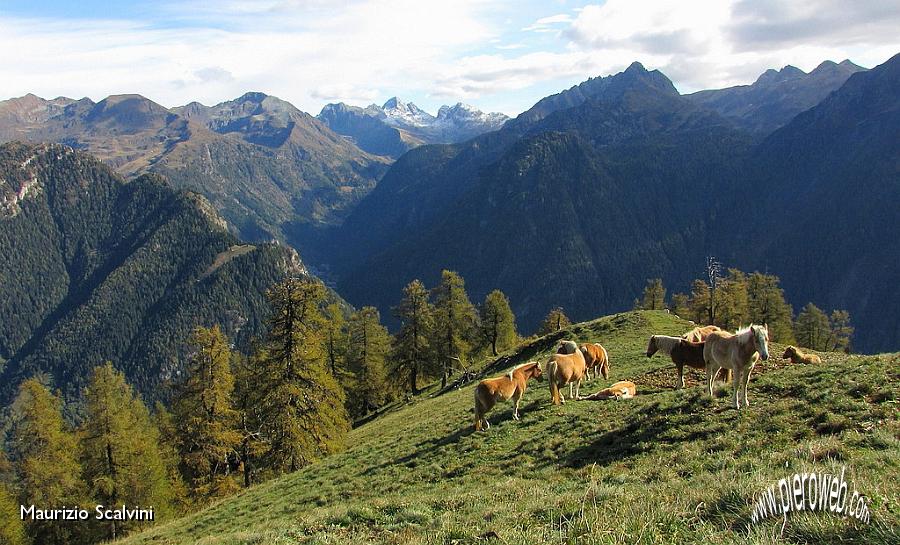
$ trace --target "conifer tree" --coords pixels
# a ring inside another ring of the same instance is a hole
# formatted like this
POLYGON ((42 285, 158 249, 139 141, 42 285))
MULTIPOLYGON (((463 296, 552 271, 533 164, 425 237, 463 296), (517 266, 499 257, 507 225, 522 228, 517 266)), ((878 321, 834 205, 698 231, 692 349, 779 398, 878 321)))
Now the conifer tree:
POLYGON ((348 416, 344 407, 344 392, 327 368, 324 333, 324 319, 320 308, 327 291, 321 282, 296 278, 289 278, 273 286, 266 294, 273 309, 266 341, 254 356, 258 370, 255 379, 260 389, 258 396, 262 421, 268 446, 266 457, 270 467, 278 472, 294 471, 319 457, 342 449, 349 426, 348 416))
MULTIPOLYGON (((159 447, 160 437, 145 406, 125 379, 124 375, 108 363, 95 368, 84 396, 86 417, 80 431, 82 467, 89 493, 94 501, 105 506, 125 505, 146 508, 153 506, 156 520, 164 520, 171 511, 172 491, 167 478, 165 463, 159 447)), ((99 524, 103 529, 104 538, 116 539, 142 523, 133 521, 105 521, 99 524)))
POLYGON ((380 322, 380 314, 375 307, 364 307, 351 315, 349 326, 349 347, 347 357, 349 367, 355 374, 354 386, 348 404, 351 414, 355 417, 362 417, 385 404, 390 398, 385 364, 391 348, 391 339, 387 330, 380 322))
POLYGON ((404 297, 398 306, 393 309, 394 314, 401 322, 401 327, 394 340, 392 354, 396 376, 407 375, 409 391, 414 395, 418 393, 418 378, 426 372, 429 360, 430 339, 433 333, 434 323, 434 310, 429 301, 429 293, 420 280, 413 280, 404 289, 404 297))
POLYGON ((213 497, 227 495, 235 491, 235 483, 230 477, 230 462, 240 441, 240 436, 237 430, 238 415, 232 406, 232 397, 234 381, 231 371, 231 352, 226 338, 217 325, 210 328, 196 327, 191 339, 193 351, 186 365, 187 379, 178 387, 174 408, 182 465, 191 487, 192 495, 196 497, 213 497))
POLYGON ((644 310, 663 310, 665 307, 665 299, 666 291, 663 284, 662 279, 658 278, 653 279, 649 279, 643 292, 642 305, 641 305, 644 310))
POLYGON ((785 300, 783 291, 779 285, 779 280, 777 276, 763 274, 755 271, 747 277, 748 293, 748 310, 750 323, 767 324, 771 340, 785 344, 792 344, 796 343, 793 330, 793 311, 791 307, 785 300))
POLYGON ((799 345, 816 350, 824 351, 828 349, 828 341, 831 336, 831 325, 827 315, 813 303, 808 303, 801 311, 798 316, 795 325, 795 335, 799 345))
POLYGON ((348 342, 346 328, 346 322, 343 311, 337 303, 330 303, 325 310, 325 339, 327 357, 332 376, 338 378, 338 369, 339 365, 344 359, 346 355, 348 342))
POLYGON ((681 293, 674 293, 671 297, 671 302, 672 312, 678 316, 685 319, 689 319, 692 315, 690 303, 690 298, 687 294, 681 293))
POLYGON ((851 326, 849 313, 845 310, 834 310, 831 315, 831 337, 829 345, 829 350, 840 351, 850 354, 851 348, 851 338, 855 329, 851 326))
POLYGON ((538 335, 545 335, 553 333, 565 328, 571 325, 571 320, 566 315, 561 307, 554 307, 544 319, 538 331, 538 335))
POLYGON ((233 393, 233 403, 238 416, 238 422, 237 429, 240 435, 240 443, 237 450, 243 477, 243 487, 249 487, 254 481, 254 470, 265 452, 266 448, 264 440, 264 425, 262 413, 262 405, 260 397, 263 393, 261 389, 257 387, 258 381, 257 362, 255 358, 250 358, 238 353, 234 353, 232 361, 233 372, 235 379, 235 387, 233 393))
MULTIPOLYGON (((66 428, 61 412, 62 402, 35 378, 22 383, 11 408, 12 419, 10 449, 20 504, 48 508, 80 505, 86 500, 84 483, 80 479, 81 467, 78 461, 75 436, 66 428)), ((73 543, 84 529, 75 524, 60 524, 56 521, 27 521, 25 529, 32 542, 50 545, 73 543)), ((15 518, 19 519, 18 511, 15 518)))
POLYGON ((691 311, 690 319, 698 324, 709 325, 714 325, 708 323, 709 318, 711 311, 711 291, 708 284, 703 280, 699 279, 695 279, 692 284, 691 297, 690 299, 691 311))
POLYGON ((727 276, 720 280, 720 285, 716 295, 717 300, 716 305, 718 309, 718 325, 726 329, 733 330, 741 326, 749 324, 748 289, 746 275, 738 269, 733 268, 728 270, 727 276))
POLYGON ((516 330, 515 318, 508 299, 502 291, 498 289, 489 293, 481 307, 480 318, 481 333, 485 343, 491 347, 491 354, 496 357, 500 351, 506 350, 513 346, 518 340, 518 334, 516 330))
POLYGON ((431 344, 434 360, 441 370, 441 388, 446 387, 448 379, 452 372, 454 362, 464 363, 468 358, 476 332, 477 322, 477 314, 465 290, 464 280, 458 273, 444 269, 440 285, 434 289, 435 305, 435 324, 433 340, 431 344))
POLYGON ((26 541, 24 526, 20 516, 20 510, 19 505, 12 493, 8 491, 4 485, 0 483, 0 544, 7 545, 25 545, 26 541))
POLYGON ((153 423, 159 433, 159 447, 172 493, 172 504, 174 512, 180 514, 187 512, 191 506, 188 497, 188 490, 181 473, 181 457, 179 451, 179 441, 174 416, 161 402, 157 401, 154 406, 152 417, 153 423))

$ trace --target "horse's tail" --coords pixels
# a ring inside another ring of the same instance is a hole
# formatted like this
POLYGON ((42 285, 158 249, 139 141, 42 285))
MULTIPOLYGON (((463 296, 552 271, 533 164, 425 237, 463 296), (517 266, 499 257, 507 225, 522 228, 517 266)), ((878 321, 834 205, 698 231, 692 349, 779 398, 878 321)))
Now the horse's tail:
POLYGON ((474 390, 474 427, 475 431, 481 431, 482 427, 482 415, 480 410, 479 393, 479 384, 474 390))
POLYGON ((547 372, 549 376, 551 395, 551 400, 553 404, 560 404, 560 398, 559 387, 557 383, 557 371, 558 365, 555 358, 551 358, 547 365, 547 372))

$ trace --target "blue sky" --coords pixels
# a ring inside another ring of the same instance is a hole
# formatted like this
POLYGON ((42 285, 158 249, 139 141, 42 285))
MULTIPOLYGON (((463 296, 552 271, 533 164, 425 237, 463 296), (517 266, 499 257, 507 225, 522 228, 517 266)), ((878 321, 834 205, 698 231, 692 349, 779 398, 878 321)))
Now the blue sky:
POLYGON ((46 97, 64 96, 100 99, 110 94, 139 93, 170 107, 196 100, 211 105, 253 90, 274 94, 315 115, 327 102, 342 101, 358 105, 381 103, 395 94, 433 112, 441 105, 464 101, 486 110, 516 115, 541 98, 591 77, 618 72, 635 60, 665 72, 682 92, 750 83, 767 68, 792 64, 808 71, 826 59, 838 61, 848 58, 870 68, 900 51, 900 3, 894 1, 776 0, 608 0, 604 2, 465 0, 439 2, 403 0, 274 0, 205 2, 197 0, 163 0, 154 2, 44 1, 0 0, 0 100, 30 92, 46 97))

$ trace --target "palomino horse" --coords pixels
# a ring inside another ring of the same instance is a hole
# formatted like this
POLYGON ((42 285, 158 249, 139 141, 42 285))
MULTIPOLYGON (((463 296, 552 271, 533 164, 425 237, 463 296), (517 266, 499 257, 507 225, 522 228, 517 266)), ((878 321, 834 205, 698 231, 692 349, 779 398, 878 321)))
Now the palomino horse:
POLYGON ((723 331, 711 333, 705 340, 704 357, 706 365, 708 392, 712 395, 713 378, 720 368, 731 369, 734 373, 734 405, 737 410, 741 408, 740 398, 743 393, 743 406, 748 408, 747 388, 751 372, 758 359, 767 360, 769 356, 768 349, 768 332, 767 325, 760 326, 751 324, 750 326, 739 330, 734 335, 723 331))
MULTIPOLYGON (((705 369, 706 365, 703 355, 704 343, 697 343, 688 341, 681 337, 677 337, 661 335, 652 335, 649 340, 646 354, 649 359, 658 351, 668 354, 675 365, 678 373, 676 388, 684 388, 684 366, 700 369, 705 369)), ((720 378, 727 381, 727 370, 720 378)))
POLYGON ((821 364, 822 362, 821 358, 815 354, 808 354, 793 346, 788 346, 782 356, 783 359, 788 359, 793 363, 816 364, 821 364))
MULTIPOLYGON (((609 371, 609 358, 608 353, 604 347, 598 343, 589 343, 583 344, 579 347, 574 341, 565 340, 560 342, 557 352, 559 354, 571 354, 578 350, 580 350, 584 356, 586 365, 586 376, 587 380, 592 380, 591 373, 593 369, 598 368, 600 373, 606 379, 608 379, 609 371)), ((570 397, 572 397, 571 386, 570 384, 570 397)))
POLYGON ((550 380, 551 399, 554 404, 564 403, 565 401, 559 391, 559 387, 566 384, 570 384, 570 398, 574 399, 578 397, 581 382, 584 378, 586 371, 586 364, 584 356, 580 349, 571 354, 556 354, 552 355, 547 365, 546 371, 550 380), (574 385, 574 395, 572 392, 572 385, 574 385))
POLYGON ((686 333, 682 335, 683 339, 693 342, 703 342, 710 333, 721 330, 718 326, 712 325, 706 326, 698 326, 686 333))
POLYGON ((593 394, 579 399, 585 400, 627 399, 636 396, 636 386, 633 382, 627 381, 619 381, 607 388, 599 391, 593 394))
POLYGON ((493 408, 498 400, 505 400, 512 399, 514 403, 513 419, 518 420, 519 416, 518 410, 520 401, 527 387, 528 380, 535 378, 542 381, 542 368, 538 362, 531 362, 514 367, 509 373, 499 377, 482 380, 476 387, 474 391, 475 423, 475 430, 480 432, 483 424, 485 429, 491 427, 489 422, 484 415, 493 408))

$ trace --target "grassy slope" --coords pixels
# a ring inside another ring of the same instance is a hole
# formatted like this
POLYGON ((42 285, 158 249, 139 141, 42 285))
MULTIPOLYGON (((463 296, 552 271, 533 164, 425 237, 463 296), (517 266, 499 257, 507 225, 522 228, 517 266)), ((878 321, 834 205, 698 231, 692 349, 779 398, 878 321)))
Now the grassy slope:
MULTIPOLYGON (((127 543, 200 543, 206 545, 257 543, 522 543, 770 543, 781 530, 780 520, 748 528, 749 501, 763 488, 798 470, 830 471, 847 465, 847 479, 870 498, 873 523, 867 526, 826 514, 792 516, 782 535, 786 542, 824 542, 897 543, 900 524, 900 426, 896 401, 900 396, 900 358, 896 355, 862 357, 825 354, 823 366, 811 367, 772 362, 757 367, 750 385, 750 409, 740 414, 728 407, 728 399, 704 396, 697 373, 689 376, 687 390, 672 390, 674 375, 666 359, 643 357, 649 332, 677 334, 689 324, 662 312, 623 313, 574 326, 568 335, 605 344, 612 360, 610 381, 597 380, 581 393, 594 391, 614 380, 634 379, 640 396, 628 401, 571 402, 561 407, 550 406, 548 384, 533 382, 523 401, 521 422, 511 421, 508 403, 489 414, 493 427, 485 433, 471 433, 472 386, 434 398, 420 399, 352 431, 349 450, 291 475, 257 486, 205 510, 132 537, 127 543)), ((523 350, 526 358, 549 341, 523 350)))

